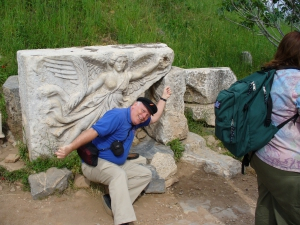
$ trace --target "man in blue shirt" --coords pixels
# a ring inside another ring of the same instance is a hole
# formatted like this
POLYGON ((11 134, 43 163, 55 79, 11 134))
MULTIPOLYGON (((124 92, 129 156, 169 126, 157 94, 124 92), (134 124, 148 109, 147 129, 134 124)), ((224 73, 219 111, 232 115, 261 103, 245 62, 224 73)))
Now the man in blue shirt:
POLYGON ((98 164, 96 167, 90 166, 83 162, 82 165, 82 172, 89 180, 107 185, 109 188, 109 194, 103 196, 103 203, 107 213, 114 216, 114 225, 125 224, 136 220, 135 212, 132 205, 135 200, 148 184, 151 180, 152 174, 150 170, 129 160, 126 160, 134 138, 134 134, 137 129, 156 122, 159 120, 163 112, 167 99, 171 96, 171 91, 170 87, 166 87, 159 101, 156 106, 152 101, 146 98, 138 98, 137 101, 128 108, 116 108, 108 111, 89 129, 84 131, 70 144, 59 148, 56 153, 58 159, 66 157, 69 153, 83 145, 92 142, 99 149, 98 164), (118 156, 114 155, 110 148, 111 143, 117 140, 123 142, 124 149, 124 153, 118 156))

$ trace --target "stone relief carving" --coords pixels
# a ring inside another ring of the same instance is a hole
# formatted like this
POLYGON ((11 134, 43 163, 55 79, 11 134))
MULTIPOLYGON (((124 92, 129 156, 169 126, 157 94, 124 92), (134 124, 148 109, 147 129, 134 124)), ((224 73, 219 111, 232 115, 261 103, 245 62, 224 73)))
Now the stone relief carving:
POLYGON ((42 85, 38 89, 39 97, 43 103, 40 107, 40 111, 46 115, 46 119, 42 122, 48 125, 48 132, 63 143, 70 142, 80 134, 84 130, 88 128, 94 123, 108 110, 117 107, 128 107, 135 99, 129 98, 133 93, 139 91, 147 82, 155 82, 158 76, 165 75, 170 68, 173 60, 173 54, 164 53, 160 54, 153 52, 144 52, 135 54, 128 52, 117 51, 108 53, 101 57, 89 56, 78 56, 71 55, 63 56, 48 56, 43 58, 38 64, 38 69, 36 72, 42 81, 42 85))

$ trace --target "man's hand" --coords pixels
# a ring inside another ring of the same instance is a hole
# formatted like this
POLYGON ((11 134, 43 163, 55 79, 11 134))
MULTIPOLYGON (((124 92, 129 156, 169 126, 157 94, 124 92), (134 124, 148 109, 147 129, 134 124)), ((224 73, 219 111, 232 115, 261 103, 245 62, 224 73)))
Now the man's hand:
POLYGON ((67 146, 63 146, 58 149, 55 153, 55 154, 57 157, 58 158, 65 158, 72 150, 69 145, 65 145, 67 146))
POLYGON ((96 138, 98 135, 98 134, 93 128, 89 128, 89 129, 84 131, 74 140, 69 144, 65 146, 60 147, 55 153, 58 159, 59 158, 64 158, 74 150, 79 148, 80 147, 96 138))
POLYGON ((167 99, 171 96, 172 92, 170 87, 168 86, 167 85, 164 89, 163 93, 161 97, 165 99, 167 99))

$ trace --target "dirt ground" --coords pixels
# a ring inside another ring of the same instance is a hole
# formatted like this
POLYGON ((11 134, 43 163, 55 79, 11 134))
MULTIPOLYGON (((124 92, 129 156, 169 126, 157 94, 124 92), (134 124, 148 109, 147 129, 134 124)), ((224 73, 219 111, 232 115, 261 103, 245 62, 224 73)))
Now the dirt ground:
MULTIPOLYGON (((168 225, 212 225, 216 224, 237 225, 250 225, 254 224, 254 214, 257 196, 257 190, 256 177, 252 170, 248 170, 245 175, 240 174, 234 178, 229 180, 217 176, 206 174, 201 168, 197 168, 189 163, 179 162, 177 175, 179 181, 168 188, 164 194, 146 194, 137 199, 134 204, 137 220, 133 224, 151 225, 155 224, 168 225)), ((61 194, 56 194, 42 200, 33 200, 30 193, 22 191, 20 183, 10 184, 5 181, 0 179, 0 225, 113 225, 113 218, 107 215, 102 205, 100 196, 102 194, 98 188, 80 189, 75 190, 70 188, 61 194)))

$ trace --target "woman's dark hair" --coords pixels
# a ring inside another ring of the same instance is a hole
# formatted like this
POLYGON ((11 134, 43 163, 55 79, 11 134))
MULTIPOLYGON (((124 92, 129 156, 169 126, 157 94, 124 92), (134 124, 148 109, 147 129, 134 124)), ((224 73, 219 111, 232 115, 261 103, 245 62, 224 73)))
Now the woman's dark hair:
POLYGON ((287 66, 291 66, 300 67, 300 32, 296 31, 294 31, 285 35, 279 44, 274 59, 264 65, 265 68, 270 67, 277 68, 287 66))

